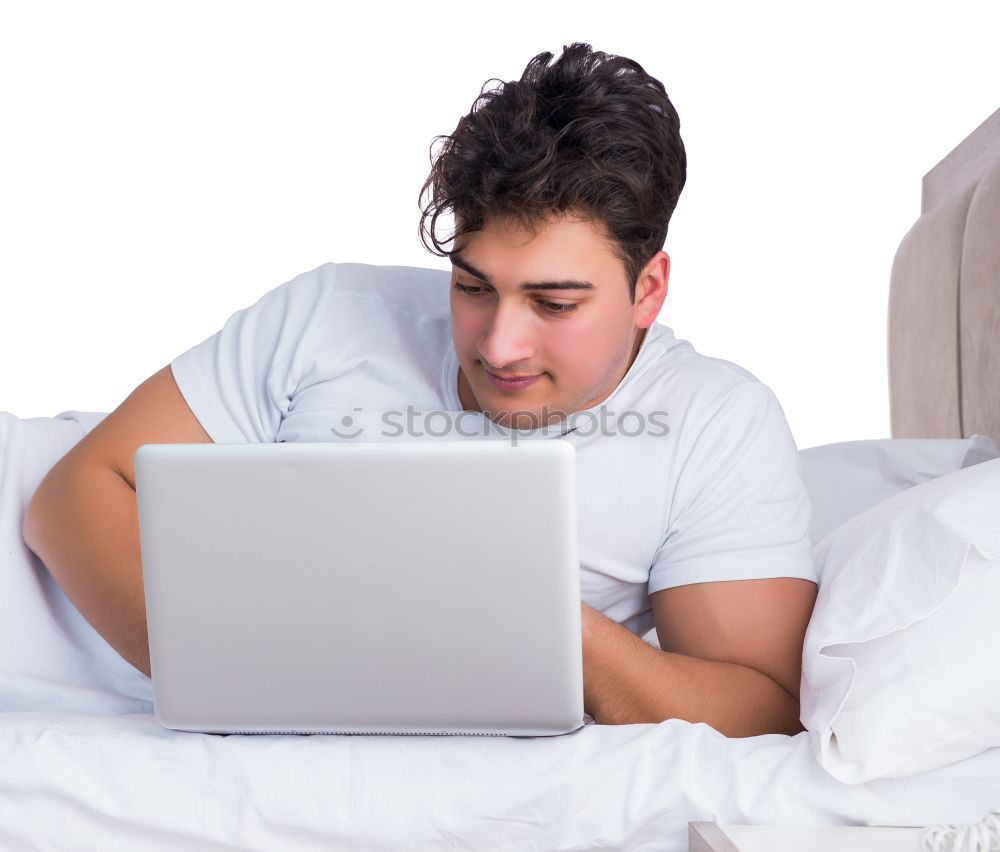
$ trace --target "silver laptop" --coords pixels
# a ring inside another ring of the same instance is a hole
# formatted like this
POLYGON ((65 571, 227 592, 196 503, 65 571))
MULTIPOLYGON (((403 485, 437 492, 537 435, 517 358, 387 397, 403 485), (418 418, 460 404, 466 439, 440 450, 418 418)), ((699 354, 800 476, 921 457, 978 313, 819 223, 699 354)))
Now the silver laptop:
POLYGON ((575 448, 566 440, 477 440, 237 444, 145 444, 135 451, 135 478, 155 715, 160 724, 171 729, 215 733, 439 734, 542 736, 570 733, 584 725, 575 448))

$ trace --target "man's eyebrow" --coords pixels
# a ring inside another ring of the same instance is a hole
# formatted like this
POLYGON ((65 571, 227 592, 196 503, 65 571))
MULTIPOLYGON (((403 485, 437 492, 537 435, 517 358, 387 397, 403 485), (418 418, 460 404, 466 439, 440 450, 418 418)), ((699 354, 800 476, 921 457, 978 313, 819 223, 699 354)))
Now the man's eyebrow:
MULTIPOLYGON (((578 280, 562 280, 558 281, 526 282, 521 284, 521 289, 529 291, 538 290, 594 290, 596 286, 589 282, 578 280)), ((490 284, 488 276, 479 270, 472 264, 454 252, 449 255, 453 265, 490 284)))

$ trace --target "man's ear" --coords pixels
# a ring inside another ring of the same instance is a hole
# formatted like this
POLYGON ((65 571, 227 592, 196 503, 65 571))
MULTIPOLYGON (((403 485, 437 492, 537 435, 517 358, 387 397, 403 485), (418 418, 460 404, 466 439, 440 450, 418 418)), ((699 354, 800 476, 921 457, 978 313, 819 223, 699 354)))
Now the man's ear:
POLYGON ((636 286, 634 309, 635 313, 635 323, 638 327, 646 328, 654 322, 667 296, 670 267, 670 259, 668 254, 661 250, 648 263, 639 277, 636 286))

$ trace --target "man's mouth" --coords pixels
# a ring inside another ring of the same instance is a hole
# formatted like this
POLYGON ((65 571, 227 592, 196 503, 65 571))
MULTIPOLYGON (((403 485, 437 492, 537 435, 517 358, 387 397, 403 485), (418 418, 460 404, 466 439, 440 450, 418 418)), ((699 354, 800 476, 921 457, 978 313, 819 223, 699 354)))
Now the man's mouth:
POLYGON ((523 389, 533 384, 541 378, 543 374, 523 376, 517 376, 510 378, 506 378, 499 376, 484 368, 488 378, 493 385, 499 389, 503 390, 514 391, 523 389))

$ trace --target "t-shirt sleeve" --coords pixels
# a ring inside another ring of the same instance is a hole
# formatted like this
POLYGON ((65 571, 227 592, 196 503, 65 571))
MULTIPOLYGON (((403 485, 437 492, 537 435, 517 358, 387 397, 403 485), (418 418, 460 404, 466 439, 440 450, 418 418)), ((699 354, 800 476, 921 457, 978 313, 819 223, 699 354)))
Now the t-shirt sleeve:
POLYGON ((187 404, 215 443, 274 443, 282 419, 287 413, 301 373, 304 355, 312 331, 320 321, 333 289, 331 278, 334 264, 330 263, 298 276, 266 293, 253 304, 232 314, 218 331, 171 360, 172 374, 187 404))
POLYGON ((686 456, 680 459, 665 537, 655 554, 648 581, 648 593, 692 583, 794 576, 818 582, 818 575, 811 554, 810 522, 812 505, 802 474, 798 451, 779 401, 768 386, 756 380, 743 382, 730 390, 705 422, 686 456))

